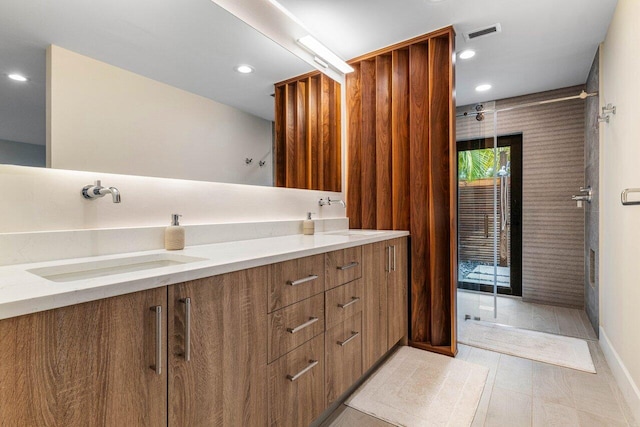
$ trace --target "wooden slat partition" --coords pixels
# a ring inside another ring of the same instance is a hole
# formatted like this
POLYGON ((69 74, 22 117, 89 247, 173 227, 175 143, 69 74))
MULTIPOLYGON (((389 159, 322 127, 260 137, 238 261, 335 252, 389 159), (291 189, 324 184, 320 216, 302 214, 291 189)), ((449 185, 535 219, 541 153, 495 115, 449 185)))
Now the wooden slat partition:
POLYGON ((341 164, 341 91, 340 84, 321 73, 315 72, 275 84, 275 134, 274 155, 276 160, 274 181, 276 186, 283 187, 333 191, 341 192, 341 164))
POLYGON ((456 354, 455 325, 456 244, 456 198, 453 72, 454 31, 450 27, 355 59, 350 62, 356 71, 346 76, 348 131, 347 211, 351 228, 408 229, 411 233, 411 261, 410 336, 412 345, 450 355, 456 354))

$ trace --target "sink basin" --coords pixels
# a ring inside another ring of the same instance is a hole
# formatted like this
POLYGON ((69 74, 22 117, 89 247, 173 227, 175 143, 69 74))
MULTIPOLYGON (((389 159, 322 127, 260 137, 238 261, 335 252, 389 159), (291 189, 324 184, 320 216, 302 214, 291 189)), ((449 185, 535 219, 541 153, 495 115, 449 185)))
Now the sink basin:
POLYGON ((368 236, 381 234, 385 232, 386 231, 366 230, 359 230, 353 229, 355 230, 345 230, 334 232, 326 233, 328 234, 346 236, 368 236))
POLYGON ((201 261, 206 259, 176 254, 164 253, 158 254, 135 256, 107 260, 96 262, 87 262, 32 269, 27 271, 48 280, 55 282, 67 282, 102 277, 112 275, 139 271, 184 264, 201 261))

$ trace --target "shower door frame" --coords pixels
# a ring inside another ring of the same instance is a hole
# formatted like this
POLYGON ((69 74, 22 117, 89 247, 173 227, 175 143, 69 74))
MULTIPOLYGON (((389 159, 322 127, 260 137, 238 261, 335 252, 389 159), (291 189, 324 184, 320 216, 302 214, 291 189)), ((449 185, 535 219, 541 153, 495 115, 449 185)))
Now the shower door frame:
MULTIPOLYGON (((497 148, 510 147, 511 163, 511 181, 510 190, 511 194, 510 207, 510 217, 509 224, 511 261, 510 270, 510 288, 498 287, 497 293, 503 295, 522 296, 522 172, 522 149, 523 133, 518 133, 501 135, 497 136, 497 148)), ((456 141, 456 157, 462 151, 485 149, 494 149, 495 141, 494 137, 456 141)), ((469 284, 465 282, 465 286, 459 288, 460 278, 458 278, 457 288, 471 290, 494 293, 494 285, 469 284)), ((459 180, 457 180, 457 192, 459 195, 459 180)))

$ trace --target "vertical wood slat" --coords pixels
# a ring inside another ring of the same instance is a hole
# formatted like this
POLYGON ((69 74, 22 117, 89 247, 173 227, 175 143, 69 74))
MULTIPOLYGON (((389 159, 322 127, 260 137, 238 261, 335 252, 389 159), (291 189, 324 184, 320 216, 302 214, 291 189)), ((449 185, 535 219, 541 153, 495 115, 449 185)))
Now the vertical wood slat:
POLYGON ((351 63, 356 71, 347 77, 349 175, 347 183, 348 214, 352 228, 407 229, 411 231, 411 345, 450 355, 456 354, 455 333, 455 303, 456 217, 455 182, 456 159, 452 157, 454 130, 453 67, 452 58, 454 38, 453 28, 407 44, 380 51, 351 63))
POLYGON ((410 182, 410 225, 412 236, 412 259, 423 261, 412 263, 411 270, 412 291, 411 296, 412 316, 414 320, 412 327, 412 340, 423 342, 431 341, 434 318, 430 303, 434 295, 431 256, 436 252, 432 245, 430 248, 431 238, 430 227, 433 214, 431 210, 430 172, 429 107, 429 96, 430 92, 429 77, 428 47, 424 42, 409 47, 409 85, 410 89, 409 106, 410 162, 411 177, 410 182))
POLYGON ((347 186, 347 214, 350 228, 361 228, 361 218, 362 204, 361 191, 363 191, 361 180, 361 139, 362 131, 361 126, 362 122, 361 118, 362 108, 360 81, 360 73, 361 69, 360 64, 353 64, 354 71, 346 76, 347 108, 348 120, 347 147, 348 151, 347 186))
POLYGON ((391 55, 382 55, 375 58, 376 66, 376 115, 375 119, 376 127, 376 184, 376 227, 372 228, 385 229, 393 229, 392 202, 392 171, 391 98, 391 55))
POLYGON ((410 207, 409 200, 410 192, 409 188, 410 176, 409 160, 410 156, 409 145, 409 84, 408 65, 409 59, 407 50, 392 51, 392 184, 392 213, 393 229, 400 230, 410 229, 410 207))
POLYGON ((431 250, 430 255, 431 311, 431 345, 448 345, 451 341, 452 317, 451 302, 454 297, 450 289, 451 279, 451 260, 449 256, 441 256, 449 253, 452 234, 450 221, 455 212, 451 210, 450 201, 452 196, 450 182, 450 132, 449 119, 451 114, 449 68, 449 38, 438 37, 429 40, 429 71, 432 76, 438 76, 437 82, 433 78, 429 80, 429 98, 431 111, 429 117, 429 163, 431 170, 429 177, 430 196, 429 213, 430 218, 429 231, 431 250))
POLYGON ((275 85, 275 117, 274 156, 276 163, 275 168, 275 185, 283 187, 333 191, 341 191, 342 180, 341 167, 341 106, 340 99, 341 89, 340 84, 320 73, 313 73, 279 83, 275 85))
POLYGON ((361 221, 361 227, 367 229, 376 228, 376 115, 376 65, 374 60, 362 61, 360 70, 361 96, 361 119, 362 123, 361 128, 361 150, 360 154, 361 168, 361 183, 362 189, 361 196, 362 200, 361 221))

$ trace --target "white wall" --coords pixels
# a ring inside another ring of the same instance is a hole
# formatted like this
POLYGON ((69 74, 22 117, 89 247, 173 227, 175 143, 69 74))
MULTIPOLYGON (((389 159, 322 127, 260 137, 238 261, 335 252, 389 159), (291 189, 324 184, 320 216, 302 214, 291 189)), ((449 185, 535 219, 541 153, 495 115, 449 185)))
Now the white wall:
POLYGON ((343 198, 341 193, 230 184, 73 171, 0 165, 0 192, 2 199, 0 206, 0 233, 12 233, 16 232, 166 226, 172 213, 181 213, 183 225, 304 219, 307 211, 318 212, 317 218, 334 218, 345 217, 345 209, 338 205, 319 207, 318 200, 323 197, 343 198), (114 204, 109 196, 94 200, 86 200, 81 195, 81 188, 97 179, 102 179, 102 185, 116 187, 121 191, 122 203, 114 204))
POLYGON ((83 170, 125 174, 259 185, 272 185, 272 137, 271 122, 231 107, 125 70, 52 45, 48 51, 47 66, 48 164, 55 169, 83 170), (254 158, 253 164, 245 165, 245 158, 254 158), (260 159, 267 163, 259 168, 260 159))
POLYGON ((620 0, 602 48, 600 70, 600 105, 613 104, 618 108, 609 124, 600 123, 600 169, 601 173, 600 224, 600 309, 601 343, 613 372, 635 413, 636 418, 640 421, 640 311, 640 206, 621 206, 620 193, 625 188, 640 187, 640 122, 638 115, 640 108, 640 58, 637 53, 640 45, 640 32, 637 27, 640 22, 640 0, 620 0))

